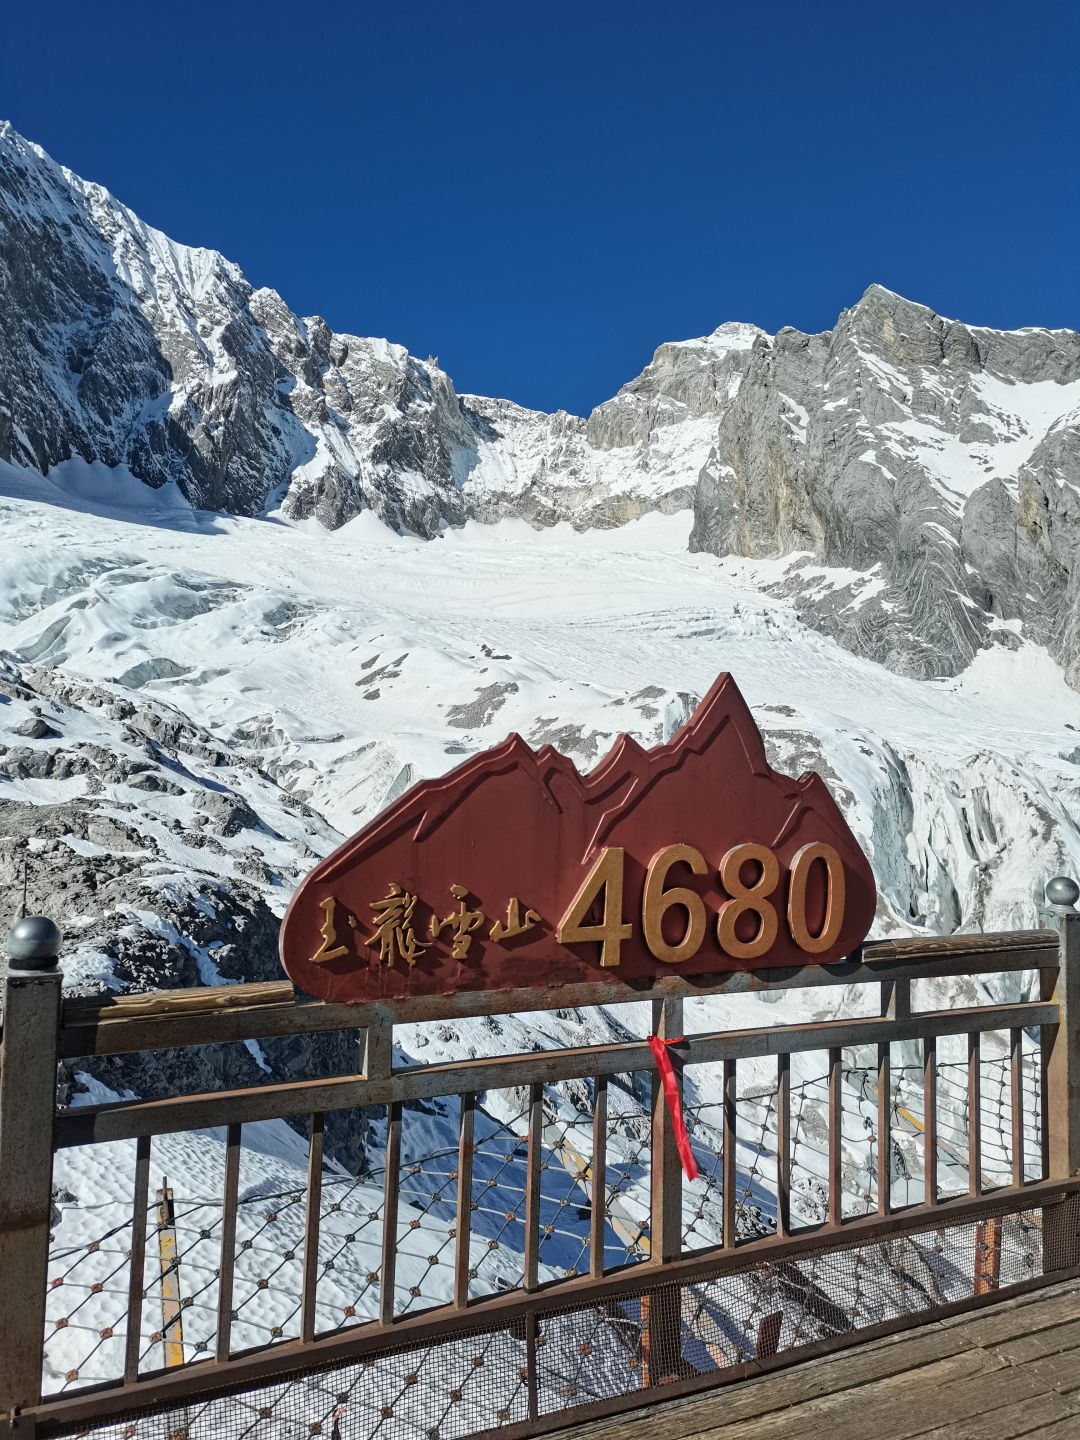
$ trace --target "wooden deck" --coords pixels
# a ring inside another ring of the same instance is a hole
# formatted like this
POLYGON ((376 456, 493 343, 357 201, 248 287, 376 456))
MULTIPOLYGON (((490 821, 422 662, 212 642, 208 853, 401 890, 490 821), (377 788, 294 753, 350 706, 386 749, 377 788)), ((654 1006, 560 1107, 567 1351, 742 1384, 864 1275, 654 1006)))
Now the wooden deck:
POLYGON ((552 1440, 772 1440, 957 1440, 1072 1440, 1080 1435, 1080 1282, 1072 1282, 831 1356, 720 1389, 704 1397, 658 1405, 624 1416, 560 1431, 552 1440))

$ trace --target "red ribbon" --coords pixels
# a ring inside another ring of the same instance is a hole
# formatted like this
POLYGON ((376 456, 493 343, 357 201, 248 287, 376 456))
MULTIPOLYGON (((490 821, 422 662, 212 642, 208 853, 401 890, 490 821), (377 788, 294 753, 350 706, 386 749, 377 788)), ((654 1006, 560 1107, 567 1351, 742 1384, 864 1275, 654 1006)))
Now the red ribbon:
POLYGON ((684 1172, 689 1181, 693 1181, 699 1174, 684 1121, 678 1083, 669 1053, 668 1046, 682 1043, 682 1036, 669 1042, 654 1035, 647 1038, 660 1076, 668 1109, 672 1122, 678 1151, 684 1172))

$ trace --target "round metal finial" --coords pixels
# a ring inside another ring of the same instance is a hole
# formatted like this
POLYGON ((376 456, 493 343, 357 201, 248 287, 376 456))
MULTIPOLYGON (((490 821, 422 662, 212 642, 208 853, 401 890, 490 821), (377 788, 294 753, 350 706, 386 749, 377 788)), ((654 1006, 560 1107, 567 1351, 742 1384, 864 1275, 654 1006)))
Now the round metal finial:
POLYGON ((1080 885, 1070 877, 1058 876, 1048 882, 1045 890, 1046 898, 1050 904, 1065 908, 1073 908, 1080 897, 1080 885))
POLYGON ((7 951, 12 968, 23 970, 40 971, 52 970, 56 967, 62 941, 61 931, 50 918, 30 915, 19 920, 9 933, 7 944, 7 951))

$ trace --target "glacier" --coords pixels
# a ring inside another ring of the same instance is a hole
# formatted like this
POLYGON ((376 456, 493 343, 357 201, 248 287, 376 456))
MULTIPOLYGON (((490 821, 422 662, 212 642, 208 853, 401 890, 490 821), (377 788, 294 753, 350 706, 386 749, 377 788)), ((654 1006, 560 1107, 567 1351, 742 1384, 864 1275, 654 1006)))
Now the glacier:
MULTIPOLYGON (((439 774, 514 730, 591 768, 623 731, 648 746, 671 737, 720 670, 734 673, 780 771, 823 775, 875 867, 880 897, 874 935, 1027 927, 1037 922, 1046 879, 1080 871, 1080 336, 1068 330, 991 331, 961 324, 874 285, 821 336, 726 322, 704 337, 663 345, 640 375, 587 417, 537 413, 506 400, 458 394, 444 370, 387 341, 336 334, 320 317, 301 318, 215 251, 180 246, 0 124, 0 927, 27 908, 53 915, 65 931, 65 985, 78 993, 276 979, 276 925, 300 876, 416 779, 439 774)), ((65 1103, 343 1071, 355 1062, 347 1036, 85 1062, 65 1072, 65 1103)), ((649 1030, 647 1006, 397 1027, 398 1063, 596 1043, 649 1030)), ((875 1003, 864 993, 813 991, 688 1001, 690 1029, 826 1018, 875 1003)), ((59 1244, 80 1244, 127 1183, 130 1153, 58 1167, 59 1244)), ((350 1114, 327 1124, 327 1157, 335 1178, 367 1176, 383 1139, 371 1117, 350 1114)), ((304 1143, 285 1125, 245 1141, 256 1189, 294 1185, 304 1143)), ((203 1135, 165 1151, 165 1164, 190 1170, 194 1205, 218 1172, 221 1136, 203 1135)), ((516 1144, 514 1097, 489 1097, 492 1143, 516 1144)), ((860 1204, 868 1172, 864 1148, 845 1139, 845 1195, 860 1204)), ((457 1117, 437 1110, 424 1130, 425 1156, 453 1146, 457 1117)), ((813 1114, 820 1056, 792 1064, 813 1114)), ((926 980, 924 998, 946 1005, 961 997, 957 982, 926 980)), ((281 1318, 257 1296, 250 1343, 281 1318)), ((811 1157, 799 1213, 813 1219, 818 1180, 811 1157)), ((1032 976, 998 979, 995 994, 1029 994, 1032 976)), ((769 1170, 763 1150, 746 1145, 739 1168, 769 1170)), ((72 1339, 55 1350, 58 1383, 73 1363, 72 1339)), ((632 1084, 626 1094, 628 1135, 643 1109, 632 1084)), ((630 1187, 627 1225, 644 1212, 630 1187)))

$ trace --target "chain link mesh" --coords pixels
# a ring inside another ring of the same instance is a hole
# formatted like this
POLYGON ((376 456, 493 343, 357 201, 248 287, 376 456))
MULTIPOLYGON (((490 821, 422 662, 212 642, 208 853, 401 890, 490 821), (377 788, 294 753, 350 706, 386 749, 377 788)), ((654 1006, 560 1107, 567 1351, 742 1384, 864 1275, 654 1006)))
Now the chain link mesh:
MULTIPOLYGON (((91 1209, 67 1216, 54 1235, 47 1302, 45 1393, 66 1393, 84 1383, 117 1378, 123 1369, 132 1239, 131 1213, 98 1230, 91 1209)), ((234 1347, 273 1343, 300 1334, 307 1190, 302 1168, 296 1187, 273 1190, 242 1168, 237 1213, 231 1317, 234 1347)), ((477 1110, 470 1192, 468 1294, 471 1299, 519 1288, 523 1282, 528 1121, 527 1093, 490 1091, 477 1110)), ((394 1313, 402 1316, 451 1299, 458 1218, 458 1149, 430 1143, 429 1114, 405 1108, 398 1185, 394 1313)), ((546 1088, 543 1107, 538 1248, 541 1281, 588 1274, 594 1171, 592 1115, 596 1082, 582 1079, 546 1088)), ((328 1167, 321 1176, 316 1333, 371 1322, 380 1310, 386 1169, 377 1163, 357 1177, 328 1167)), ((646 1261, 650 1253, 650 1074, 612 1075, 607 1084, 603 1244, 605 1269, 646 1261)), ((174 1275, 180 1280, 183 1361, 198 1361, 215 1353, 223 1210, 221 1194, 203 1195, 182 1176, 173 1176, 174 1275)), ((737 1094, 735 1227, 738 1241, 760 1238, 776 1232, 778 1089, 758 1081, 737 1094)), ((793 1224, 815 1224, 828 1218, 828 1080, 824 1072, 790 1085, 793 1224)), ((878 1196, 877 1069, 848 1064, 842 1082, 843 1205, 845 1218, 874 1212, 878 1196)), ((700 1174, 684 1187, 682 1237, 685 1252, 723 1242, 722 1101, 689 1101, 684 1109, 700 1174)), ((923 1202, 923 1066, 909 1063, 891 1067, 889 1189, 894 1206, 923 1202)), ((989 1057, 980 1064, 981 1170, 984 1185, 1007 1185, 1012 1178, 1012 1090, 1009 1057, 989 1057)), ((937 1120, 940 1189, 946 1194, 969 1189, 967 1064, 939 1062, 937 1120)), ((158 1200, 150 1194, 138 1367, 147 1372, 166 1364, 158 1200)), ((1021 1067, 1025 1179, 1041 1174, 1041 1081, 1038 1050, 1032 1042, 1021 1067)), ((93 1152, 102 1164, 123 1163, 122 1146, 98 1146, 93 1152)), ((385 1143, 386 1108, 373 1127, 376 1155, 385 1143)))
POLYGON ((663 1398, 664 1388, 682 1380, 721 1381, 746 1361, 800 1350, 823 1341, 841 1343, 868 1327, 934 1313, 985 1292, 985 1276, 991 1271, 1000 1290, 1071 1263, 1080 1220, 1080 1197, 1073 1194, 1052 1206, 1005 1209, 978 1220, 944 1221, 883 1239, 837 1242, 674 1284, 668 1283, 586 1304, 539 1302, 533 1328, 527 1320, 489 1326, 409 1348, 389 1350, 233 1395, 206 1393, 187 1405, 121 1417, 64 1432, 104 1440, 296 1440, 316 1434, 339 1440, 415 1439, 448 1440, 606 1403, 663 1398))

